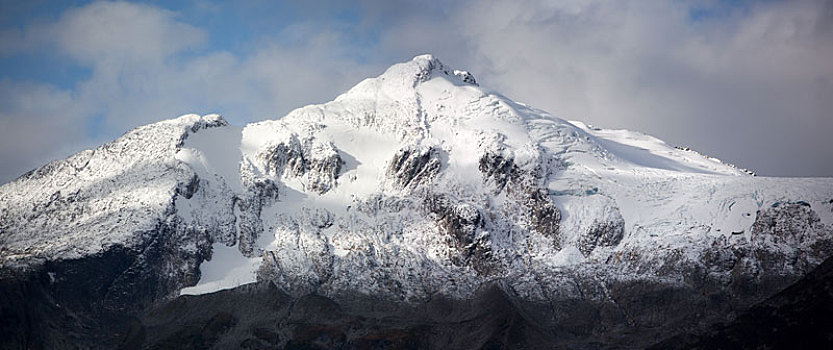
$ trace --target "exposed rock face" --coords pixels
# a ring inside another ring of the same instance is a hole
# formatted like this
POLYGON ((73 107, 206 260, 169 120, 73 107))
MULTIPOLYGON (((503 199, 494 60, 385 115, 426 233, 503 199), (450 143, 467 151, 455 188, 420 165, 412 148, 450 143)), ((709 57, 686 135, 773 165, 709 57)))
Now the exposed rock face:
POLYGON ((239 130, 216 116, 185 116, 132 130, 111 143, 41 167, 0 189, 0 348, 172 348, 316 348, 414 347, 419 348, 645 348, 679 334, 696 334, 715 323, 730 321, 793 283, 833 255, 833 179, 752 178, 736 168, 635 132, 589 128, 578 122, 568 122, 479 88, 470 74, 448 68, 431 56, 420 56, 361 83, 330 103, 300 108, 281 119, 250 124, 239 130))
POLYGON ((470 73, 466 71, 455 70, 454 69, 453 74, 459 78, 462 82, 470 84, 477 86, 478 85, 473 75, 470 73))
POLYGON ((433 147, 421 148, 408 148, 400 150, 391 161, 388 171, 388 176, 392 177, 397 187, 405 189, 412 189, 420 185, 427 185, 439 172, 441 168, 441 162, 439 158, 439 150, 433 147))
POLYGON ((775 202, 768 208, 757 212, 755 221, 752 227, 752 240, 762 244, 797 247, 802 242, 825 238, 825 227, 816 213, 807 202, 800 201, 798 202, 775 202))
POLYGON ((304 174, 307 170, 307 165, 302 146, 296 135, 292 134, 288 140, 270 147, 265 152, 261 153, 261 157, 265 159, 267 165, 266 169, 273 175, 283 174, 285 176, 299 176, 304 174))
POLYGON ((334 187, 344 162, 339 155, 337 149, 330 143, 317 142, 313 140, 307 140, 302 144, 294 133, 287 142, 283 142, 271 147, 258 156, 266 160, 268 174, 285 177, 305 177, 308 189, 321 195, 334 187))
POLYGON ((513 157, 507 157, 503 155, 489 152, 479 158, 479 169, 486 179, 492 180, 499 190, 503 189, 510 180, 510 179, 519 177, 519 169, 515 166, 513 157))
POLYGON ((561 219, 561 215, 558 209, 546 195, 542 194, 543 190, 535 189, 529 193, 529 197, 524 199, 526 206, 529 210, 529 214, 528 218, 530 225, 532 231, 553 239, 555 243, 555 249, 559 249, 559 224, 561 219))
POLYGON ((583 254, 588 255, 597 247, 612 247, 618 245, 624 237, 625 225, 624 220, 616 207, 608 207, 607 209, 612 212, 612 215, 607 215, 608 219, 598 220, 594 220, 588 232, 582 236, 579 242, 579 248, 583 254))
POLYGON ((490 266, 491 245, 488 232, 484 232, 485 221, 477 207, 470 204, 460 202, 445 195, 433 195, 425 201, 427 209, 438 223, 442 231, 451 238, 452 245, 459 253, 451 258, 455 264, 464 266, 469 265, 481 274, 489 274, 494 267, 490 266))

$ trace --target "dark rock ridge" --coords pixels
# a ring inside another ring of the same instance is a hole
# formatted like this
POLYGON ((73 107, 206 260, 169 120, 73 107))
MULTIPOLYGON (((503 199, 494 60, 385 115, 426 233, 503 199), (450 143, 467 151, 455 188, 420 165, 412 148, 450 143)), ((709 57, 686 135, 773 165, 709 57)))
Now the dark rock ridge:
MULTIPOLYGON (((95 258, 49 265, 44 268, 79 278, 52 282, 48 271, 23 277, 6 276, 0 281, 2 297, 2 348, 14 349, 91 348, 161 349, 176 348, 238 348, 261 349, 273 348, 346 349, 393 348, 506 349, 575 348, 643 348, 656 344, 657 348, 757 348, 768 345, 786 349, 793 346, 826 347, 833 344, 833 334, 826 316, 833 308, 831 261, 827 261, 805 278, 772 298, 760 303, 727 324, 703 331, 696 327, 695 310, 707 311, 720 302, 701 297, 698 291, 656 283, 610 281, 605 284, 607 299, 584 298, 562 298, 540 303, 526 301, 503 291, 499 283, 483 288, 468 300, 449 299, 439 296, 424 303, 412 304, 373 299, 362 295, 344 295, 336 299, 314 294, 292 297, 268 282, 248 285, 207 295, 179 297, 173 300, 154 303, 134 304, 152 293, 141 280, 129 285, 131 299, 113 299, 113 294, 119 292, 117 277, 130 263, 132 257, 127 252, 114 250, 95 258), (683 334, 663 341, 672 329, 679 329, 683 334)), ((600 293, 591 283, 579 286, 588 293, 600 293)), ((588 280, 575 280, 582 285, 588 280)))
POLYGON ((828 349, 833 347, 833 320, 829 316, 833 311, 833 259, 827 259, 824 263, 799 281, 775 295, 755 305, 732 320, 716 324, 705 330, 681 334, 665 340, 651 347, 657 349, 772 349, 828 349))

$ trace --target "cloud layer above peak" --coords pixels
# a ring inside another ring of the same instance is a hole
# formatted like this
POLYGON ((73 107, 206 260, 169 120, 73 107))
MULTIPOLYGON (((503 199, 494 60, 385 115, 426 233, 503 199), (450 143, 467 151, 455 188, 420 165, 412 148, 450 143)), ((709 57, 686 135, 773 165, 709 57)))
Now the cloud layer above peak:
POLYGON ((191 112, 220 112, 235 124, 282 116, 294 107, 328 101, 366 77, 377 75, 387 66, 429 51, 451 66, 473 72, 482 85, 567 119, 577 119, 608 128, 625 128, 643 131, 675 144, 688 146, 766 175, 833 176, 833 114, 833 5, 825 1, 616 1, 456 1, 425 5, 421 2, 364 0, 357 3, 313 1, 297 5, 257 1, 226 2, 188 1, 169 3, 93 2, 73 7, 3 3, 0 19, 0 161, 0 182, 5 182, 42 163, 109 140, 132 127, 191 112))

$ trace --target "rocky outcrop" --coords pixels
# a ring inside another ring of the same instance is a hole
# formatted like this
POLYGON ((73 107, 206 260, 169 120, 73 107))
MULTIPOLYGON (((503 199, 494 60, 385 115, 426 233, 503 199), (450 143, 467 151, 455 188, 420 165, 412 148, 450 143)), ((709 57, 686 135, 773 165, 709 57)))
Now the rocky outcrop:
POLYGON ((752 240, 761 244, 766 244, 790 246, 797 246, 801 242, 812 240, 825 236, 823 232, 825 228, 818 215, 807 202, 798 201, 796 202, 775 202, 768 208, 758 211, 752 227, 752 240))
POLYGON ((296 135, 292 134, 288 140, 272 146, 259 153, 259 157, 265 161, 267 174, 274 176, 299 176, 304 174, 307 169, 307 163, 304 154, 303 146, 296 135))
POLYGON ((555 249, 560 249, 559 240, 561 213, 555 205, 548 197, 543 190, 537 189, 529 190, 528 197, 524 198, 525 207, 528 212, 528 220, 532 231, 545 236, 553 240, 555 249))
POLYGON ((264 159, 266 163, 267 174, 276 177, 290 178, 295 177, 300 177, 304 179, 309 190, 321 194, 330 190, 336 183, 344 163, 335 147, 331 143, 319 142, 311 138, 302 142, 293 133, 288 140, 273 146, 259 154, 259 158, 264 159))
POLYGON ((579 249, 583 254, 588 255, 597 247, 612 247, 618 245, 624 237, 625 227, 625 222, 617 208, 611 206, 609 210, 612 214, 606 215, 604 219, 598 220, 594 220, 588 232, 582 235, 579 242, 579 249))
POLYGON ((514 158, 510 156, 509 157, 495 152, 487 152, 479 158, 479 169, 485 179, 493 182, 499 191, 503 189, 510 180, 511 179, 520 177, 520 171, 514 163, 514 158))
POLYGON ((279 187, 275 182, 269 179, 257 179, 252 182, 244 195, 235 197, 235 206, 237 210, 236 220, 238 249, 246 256, 253 256, 260 255, 261 252, 255 243, 264 231, 262 216, 261 217, 263 207, 274 203, 279 197, 279 187))
POLYGON ((433 216, 433 221, 437 222, 442 231, 451 238, 452 246, 460 253, 451 258, 454 263, 460 265, 469 265, 482 274, 494 273, 491 258, 491 244, 488 232, 484 232, 485 221, 478 208, 472 205, 458 201, 446 195, 431 195, 425 201, 426 210, 433 216))
POLYGON ((454 70, 453 73, 455 76, 459 78, 462 82, 473 85, 478 86, 477 82, 472 74, 466 71, 456 70, 454 70))
POLYGON ((388 176, 394 180, 396 187, 403 189, 412 189, 420 185, 427 185, 434 177, 438 175, 442 165, 439 156, 440 150, 434 147, 410 147, 398 151, 391 161, 387 171, 388 176))

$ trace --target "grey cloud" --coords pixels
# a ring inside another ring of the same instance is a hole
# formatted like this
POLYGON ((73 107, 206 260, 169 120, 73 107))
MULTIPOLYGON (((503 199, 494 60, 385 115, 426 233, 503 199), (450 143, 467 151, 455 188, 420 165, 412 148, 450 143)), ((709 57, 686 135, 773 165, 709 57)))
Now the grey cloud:
POLYGON ((70 92, 45 85, 29 83, 14 83, 3 79, 0 84, 0 126, 0 182, 4 182, 15 178, 24 172, 43 164, 47 160, 68 156, 79 147, 84 146, 84 123, 80 122, 87 113, 74 103, 70 92))

